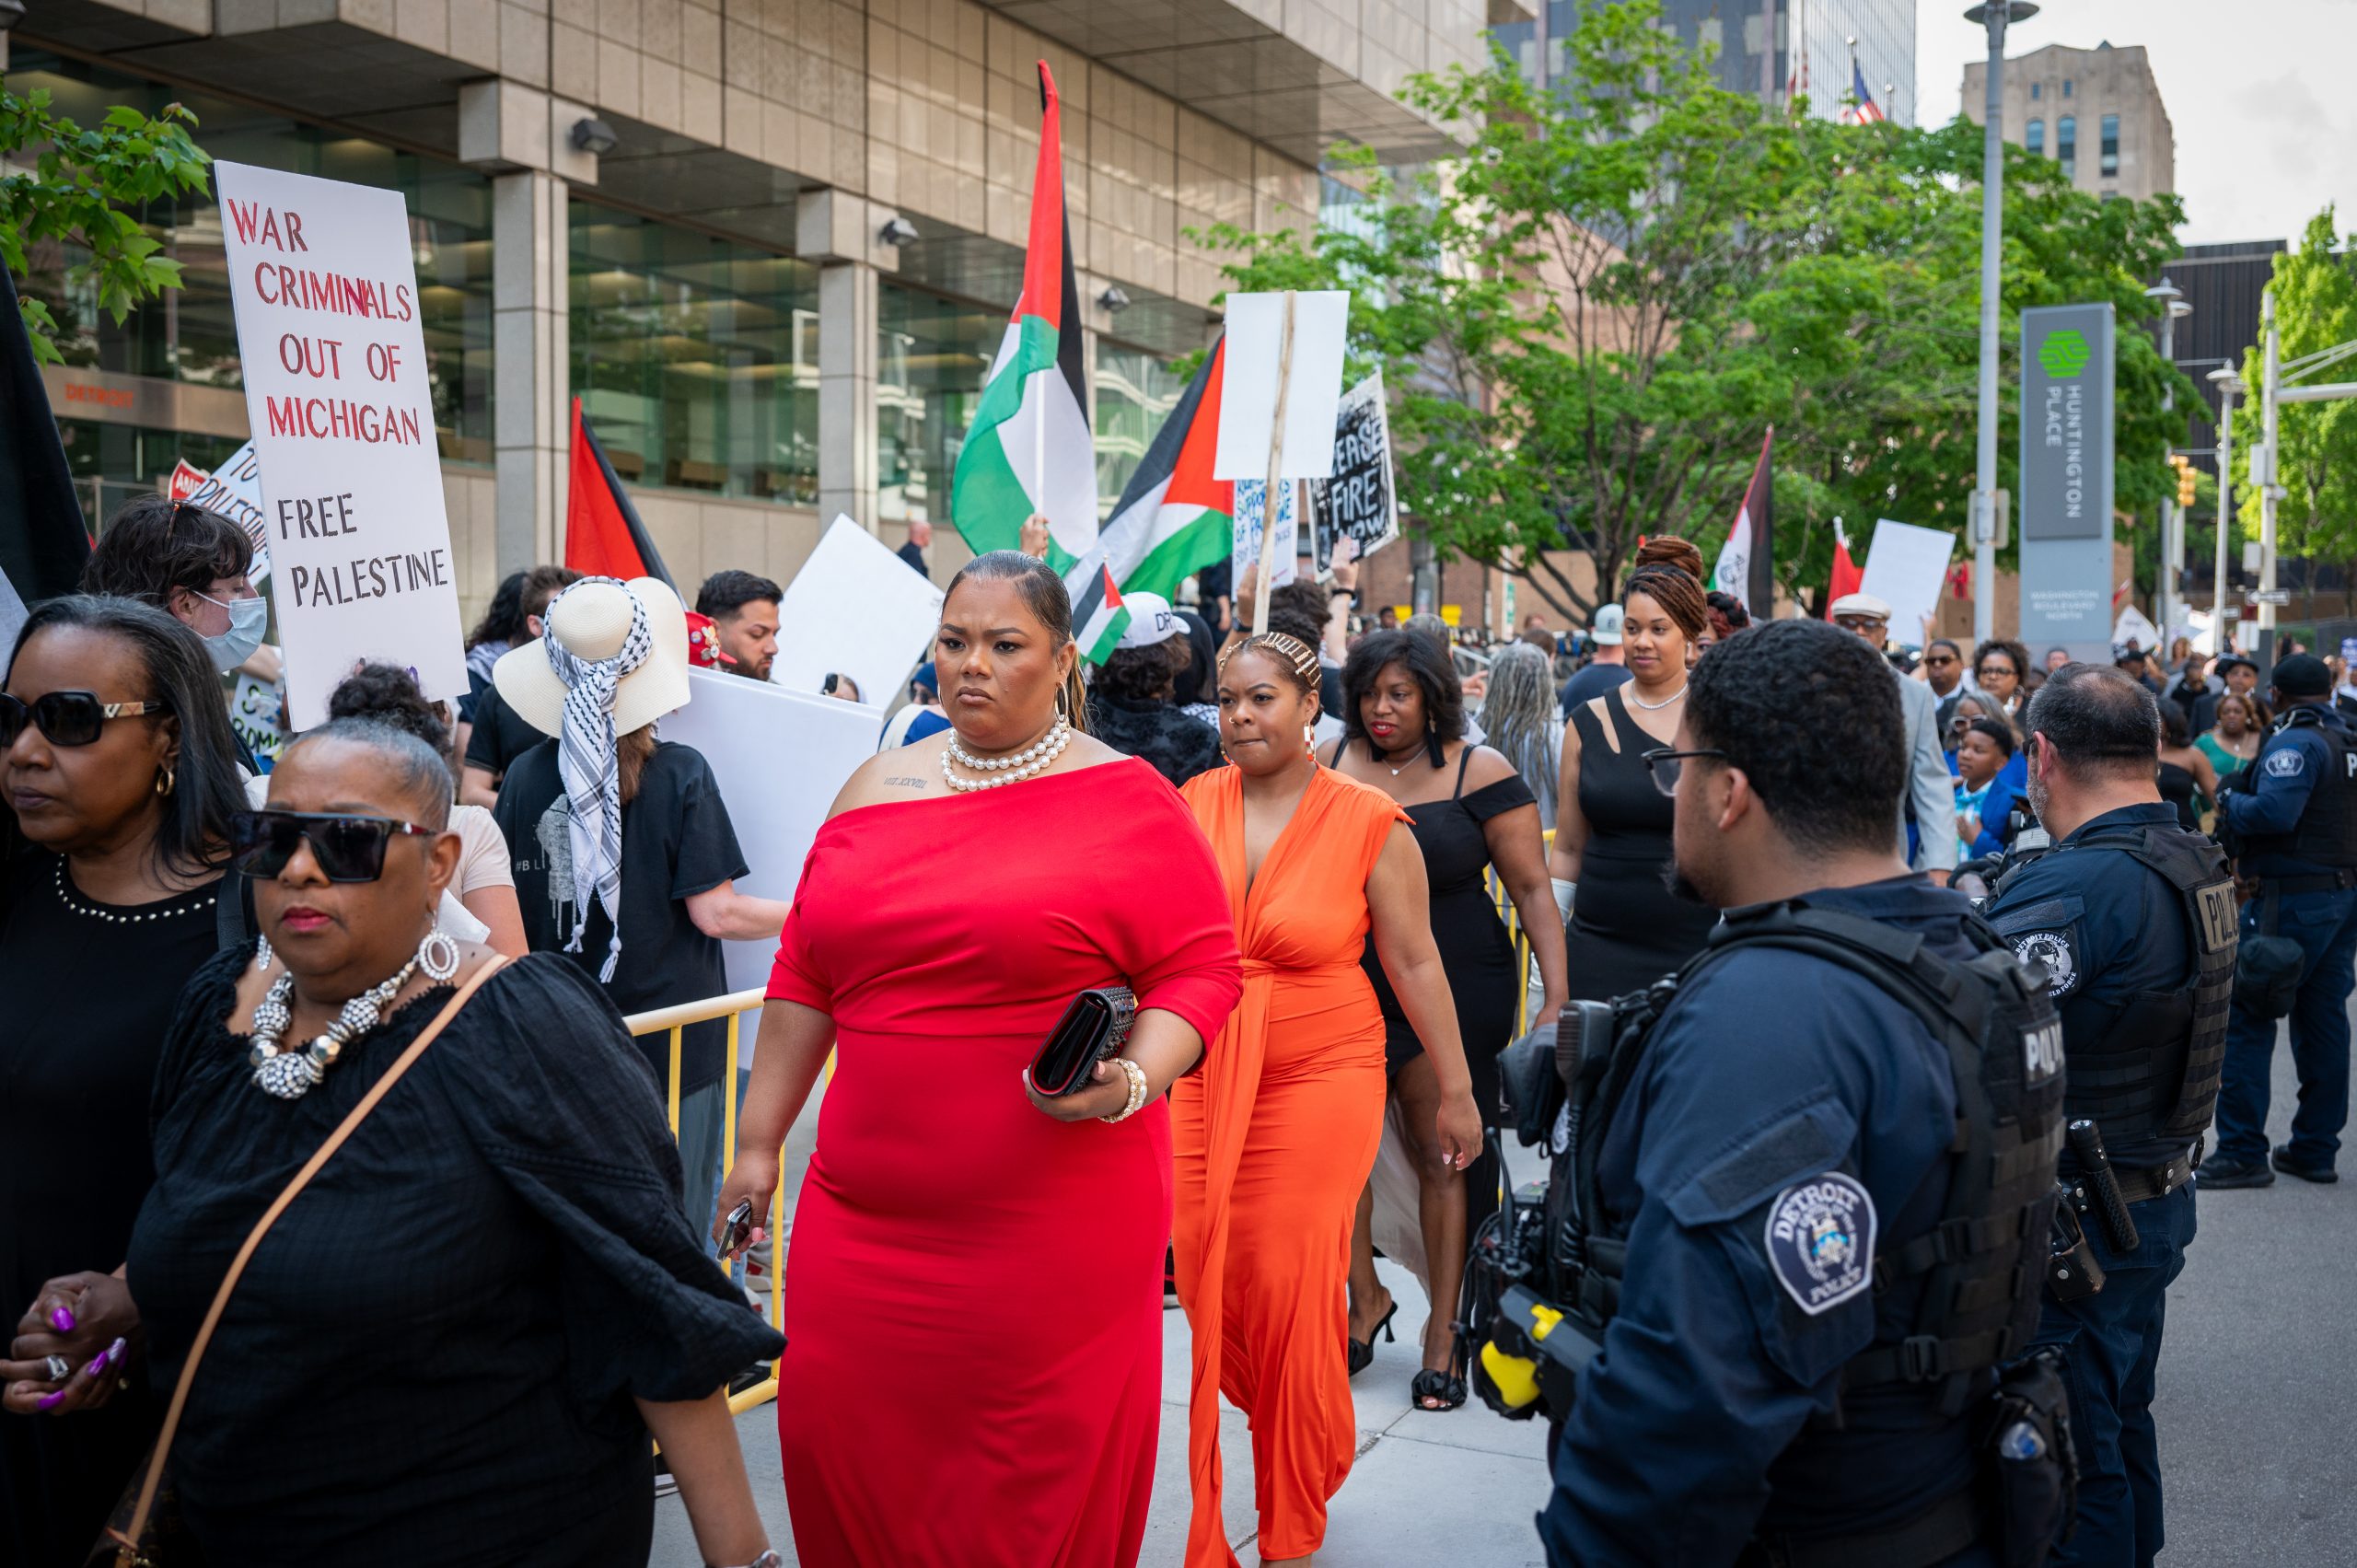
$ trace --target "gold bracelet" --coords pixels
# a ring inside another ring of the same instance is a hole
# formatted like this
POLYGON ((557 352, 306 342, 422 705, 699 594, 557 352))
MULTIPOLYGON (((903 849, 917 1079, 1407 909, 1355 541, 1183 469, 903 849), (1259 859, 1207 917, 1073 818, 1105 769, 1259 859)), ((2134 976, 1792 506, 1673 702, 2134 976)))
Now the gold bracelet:
POLYGON ((1126 1056, 1117 1055, 1109 1060, 1123 1070, 1129 1084, 1129 1095, 1124 1108, 1116 1114, 1100 1117, 1100 1121, 1109 1124, 1122 1121, 1137 1112, 1146 1101, 1150 1084, 1146 1074, 1139 1063, 1126 1056))

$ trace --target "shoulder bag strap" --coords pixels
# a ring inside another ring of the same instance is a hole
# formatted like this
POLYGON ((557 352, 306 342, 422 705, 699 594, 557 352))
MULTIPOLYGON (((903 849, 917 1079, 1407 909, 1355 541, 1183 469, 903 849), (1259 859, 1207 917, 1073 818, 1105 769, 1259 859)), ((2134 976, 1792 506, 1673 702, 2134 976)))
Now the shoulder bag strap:
POLYGON ((154 1504, 194 1373, 215 1332, 228 1300, 260 1242, 273 1224, 444 1029, 474 993, 510 959, 495 953, 463 984, 434 1019, 384 1073, 291 1180, 256 1223, 230 1264, 192 1344, 163 1421, 138 1498, 125 1530, 116 1533, 116 1540, 127 1547, 136 1547, 154 1504))

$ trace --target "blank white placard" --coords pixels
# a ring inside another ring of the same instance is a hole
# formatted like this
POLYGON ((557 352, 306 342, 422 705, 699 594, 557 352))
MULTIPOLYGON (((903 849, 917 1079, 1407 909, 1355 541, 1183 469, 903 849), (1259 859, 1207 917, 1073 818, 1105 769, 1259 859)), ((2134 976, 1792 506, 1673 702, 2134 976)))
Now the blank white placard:
POLYGON ((1860 590, 1884 599, 1893 610, 1888 632, 1894 642, 1919 646, 1924 641, 1923 621, 1936 612, 1940 594, 1956 540, 1953 533, 1881 518, 1877 523, 1862 578, 1860 590))
MULTIPOLYGON (((1213 478, 1221 480, 1266 479, 1276 402, 1285 294, 1230 294, 1226 299, 1225 351, 1213 478)), ((1340 404, 1349 291, 1313 291, 1294 293, 1293 340, 1280 475, 1284 478, 1328 478, 1332 472, 1334 434, 1340 404)))
POLYGON ((856 680, 864 703, 896 709, 905 678, 923 659, 938 622, 944 592, 850 518, 839 515, 785 592, 780 605, 779 645, 771 677, 773 683, 816 695, 827 672, 847 673, 856 680))

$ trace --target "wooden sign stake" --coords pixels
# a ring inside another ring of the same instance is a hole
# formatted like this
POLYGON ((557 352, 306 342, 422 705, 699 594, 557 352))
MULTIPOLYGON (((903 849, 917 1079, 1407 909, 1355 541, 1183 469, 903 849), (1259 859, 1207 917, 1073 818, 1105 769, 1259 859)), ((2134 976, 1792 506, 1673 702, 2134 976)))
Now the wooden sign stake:
POLYGON ((1289 289, 1283 293, 1278 383, 1275 399, 1263 503, 1262 531, 1257 570, 1252 633, 1260 636, 1267 632, 1278 503, 1279 470, 1284 436, 1287 395, 1293 346, 1295 295, 1289 289))

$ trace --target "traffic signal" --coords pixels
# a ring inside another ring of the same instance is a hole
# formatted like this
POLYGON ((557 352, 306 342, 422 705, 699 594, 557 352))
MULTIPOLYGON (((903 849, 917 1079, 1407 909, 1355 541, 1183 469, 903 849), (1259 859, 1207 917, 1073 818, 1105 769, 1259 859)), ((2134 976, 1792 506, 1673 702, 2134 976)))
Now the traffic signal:
POLYGON ((2176 470, 2177 484, 2177 504, 2182 509, 2189 509, 2195 504, 2198 471, 2184 455, 2172 453, 2169 460, 2176 470))

